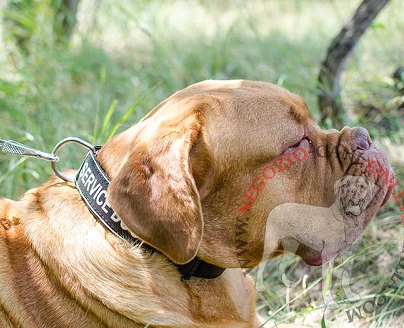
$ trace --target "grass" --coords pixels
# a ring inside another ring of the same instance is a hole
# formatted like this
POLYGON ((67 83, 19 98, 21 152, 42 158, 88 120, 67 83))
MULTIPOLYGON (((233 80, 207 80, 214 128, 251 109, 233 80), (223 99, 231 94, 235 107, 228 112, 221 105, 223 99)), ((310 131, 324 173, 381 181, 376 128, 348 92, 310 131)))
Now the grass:
MULTIPOLYGON (((79 10, 79 22, 69 44, 59 44, 52 33, 52 12, 44 1, 34 1, 19 11, 2 8, 0 20, 0 138, 16 140, 49 152, 58 141, 68 136, 76 136, 97 144, 103 144, 114 134, 136 122, 155 105, 179 89, 203 79, 228 79, 239 78, 274 82, 304 96, 313 115, 318 118, 316 81, 320 63, 331 40, 361 1, 319 1, 309 0, 271 1, 161 1, 83 1, 79 10), (15 35, 30 36, 25 45, 29 52, 20 51, 15 44, 15 35), (18 20, 15 26, 10 19, 18 20)), ((355 123, 366 126, 377 144, 389 153, 404 191, 403 109, 397 107, 403 96, 398 83, 391 79, 392 72, 404 62, 402 47, 404 24, 401 15, 404 9, 403 1, 393 0, 380 15, 356 48, 341 79, 344 103, 355 123)), ((324 312, 321 294, 321 270, 304 266, 295 256, 285 256, 270 262, 266 270, 266 291, 258 296, 258 310, 276 321, 289 320, 319 326, 324 312), (293 289, 282 285, 280 265, 288 268, 287 275, 303 279, 293 289)), ((398 226, 392 227, 399 219, 399 208, 390 201, 365 232, 349 261, 353 263, 353 288, 359 292, 363 300, 377 292, 390 277, 400 252, 402 233, 398 226)), ((30 159, 0 155, 0 195, 16 199, 26 190, 44 182, 52 173, 48 163, 30 159)), ((360 320, 356 318, 353 324, 374 327, 393 327, 391 320, 403 315, 401 287, 389 293, 389 307, 360 320)), ((346 322, 345 309, 354 307, 339 292, 340 310, 325 312, 325 325, 332 326, 338 321, 346 322)), ((61 168, 77 168, 84 154, 70 145, 63 150, 61 168)), ((341 280, 341 259, 337 259, 332 288, 334 292, 341 280)))

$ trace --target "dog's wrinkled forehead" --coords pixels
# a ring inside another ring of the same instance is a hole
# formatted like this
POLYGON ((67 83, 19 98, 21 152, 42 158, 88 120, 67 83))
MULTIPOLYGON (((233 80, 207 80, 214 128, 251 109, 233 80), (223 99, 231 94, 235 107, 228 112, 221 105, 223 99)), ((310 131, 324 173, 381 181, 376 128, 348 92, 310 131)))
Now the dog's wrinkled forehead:
POLYGON ((339 188, 342 195, 351 194, 364 194, 370 192, 372 188, 373 183, 372 183, 362 176, 354 176, 346 175, 348 176, 344 176, 341 180, 337 182, 337 187, 339 188))
POLYGON ((361 189, 367 188, 369 186, 369 182, 362 176, 353 176, 347 175, 342 178, 340 182, 341 186, 342 189, 345 190, 348 188, 352 188, 361 189))
POLYGON ((255 156, 266 155, 278 156, 288 147, 300 140, 304 134, 306 122, 311 118, 306 104, 300 96, 293 94, 278 86, 267 83, 257 83, 241 82, 238 88, 229 89, 218 87, 217 89, 207 90, 207 94, 217 100, 216 104, 207 112, 207 129, 213 150, 223 156, 232 155, 246 156, 251 154, 255 156), (234 149, 243 150, 240 154, 226 154, 234 149), (285 122, 281 125, 275 122, 285 122), (232 147, 228 147, 231 143, 232 147))
MULTIPOLYGON (((271 149, 266 149, 266 153, 279 154, 283 148, 289 146, 291 140, 300 138, 303 134, 304 126, 311 117, 305 102, 301 97, 271 83, 234 80, 230 81, 204 81, 190 86, 178 92, 157 106, 141 121, 148 122, 148 128, 156 127, 168 120, 180 120, 193 112, 199 112, 206 120, 206 131, 214 147, 221 147, 220 153, 227 151, 222 147, 231 144, 233 149, 244 149, 248 151, 250 147, 257 147, 257 149, 251 149, 251 153, 256 154, 264 147, 271 147, 271 149), (286 122, 281 127, 274 122, 286 122)), ((177 124, 171 121, 170 126, 177 124)))

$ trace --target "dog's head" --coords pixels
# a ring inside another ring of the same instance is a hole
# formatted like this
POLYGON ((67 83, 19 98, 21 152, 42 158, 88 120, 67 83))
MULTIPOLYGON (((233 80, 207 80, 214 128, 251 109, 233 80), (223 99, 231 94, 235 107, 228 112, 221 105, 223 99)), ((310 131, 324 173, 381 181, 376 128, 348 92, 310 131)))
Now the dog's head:
POLYGON ((351 176, 347 175, 335 183, 336 197, 336 202, 337 202, 339 211, 344 218, 351 219, 356 219, 365 213, 366 209, 373 198, 377 190, 378 186, 371 182, 363 176, 351 176))
MULTIPOLYGON (((391 169, 385 155, 372 145, 366 130, 345 128, 341 131, 322 131, 310 115, 304 101, 298 96, 270 83, 242 81, 205 81, 186 88, 160 104, 135 126, 113 138, 99 153, 99 161, 112 179, 107 199, 128 228, 143 241, 159 250, 176 263, 186 263, 197 255, 205 261, 224 267, 256 266, 262 258, 266 220, 271 209, 285 201, 328 207, 334 202, 334 184, 346 175, 358 176, 381 186, 374 195, 351 196, 347 205, 347 211, 354 215, 358 205, 364 212, 364 228, 388 196, 387 188, 379 174, 375 174, 367 167, 370 161, 378 161, 390 175, 391 169)), ((310 263, 311 251, 298 254, 310 263)), ((349 198, 346 189, 343 198, 349 198)))

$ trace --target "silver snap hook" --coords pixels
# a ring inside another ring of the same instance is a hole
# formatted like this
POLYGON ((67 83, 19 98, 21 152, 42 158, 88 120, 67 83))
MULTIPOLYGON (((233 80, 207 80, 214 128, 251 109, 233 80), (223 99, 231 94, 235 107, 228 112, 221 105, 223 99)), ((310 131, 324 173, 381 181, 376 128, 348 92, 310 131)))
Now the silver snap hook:
MULTIPOLYGON (((74 143, 94 152, 95 154, 95 147, 89 143, 78 138, 74 137, 70 137, 62 140, 55 146, 52 152, 52 154, 56 157, 59 152, 61 148, 65 145, 70 143, 74 143)), ((74 178, 69 177, 63 174, 57 167, 57 162, 52 162, 51 165, 54 172, 58 177, 68 182, 75 182, 74 178)))

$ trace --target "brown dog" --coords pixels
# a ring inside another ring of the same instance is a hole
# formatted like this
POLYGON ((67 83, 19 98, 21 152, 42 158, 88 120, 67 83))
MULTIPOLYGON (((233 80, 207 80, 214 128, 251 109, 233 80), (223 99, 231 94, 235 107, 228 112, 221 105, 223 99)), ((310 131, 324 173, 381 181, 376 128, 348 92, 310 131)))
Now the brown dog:
MULTIPOLYGON (((268 216, 271 210, 283 203, 296 203, 329 208, 334 202, 334 184, 346 175, 361 176, 380 187, 361 214, 360 230, 364 229, 377 210, 389 197, 389 189, 368 171, 367 164, 374 159, 391 171, 385 155, 373 146, 366 130, 345 128, 341 131, 322 131, 311 117, 304 102, 300 97, 269 83, 242 81, 206 81, 191 86, 177 93, 157 106, 138 124, 116 136, 99 151, 97 159, 111 180, 107 199, 126 227, 147 246, 131 244, 108 231, 93 216, 73 184, 54 177, 40 187, 27 192, 19 202, 0 199, 0 327, 258 327, 259 319, 255 312, 255 293, 249 277, 245 277, 239 268, 241 262, 253 267, 259 264, 263 256, 266 230, 271 227, 268 217, 275 223, 288 218, 268 216), (261 190, 243 225, 245 249, 240 253, 236 232, 243 215, 238 209, 245 190, 264 168, 280 156, 298 149, 306 149, 308 154, 305 160, 278 171, 275 177, 261 190), (210 279, 193 277, 187 281, 182 279, 177 266, 191 261, 196 256, 207 264, 227 269, 218 278, 210 279), (336 152, 323 157, 317 156, 309 149, 324 145, 336 152)), ((330 245, 341 237, 313 224, 315 240, 296 239, 298 246, 296 251, 308 264, 319 265, 335 255, 332 250, 311 248, 326 236, 330 245)), ((272 241, 271 257, 286 251, 282 240, 272 241)), ((292 221, 288 226, 291 237, 300 235, 292 221)), ((90 190, 89 177, 85 182, 90 190)))

